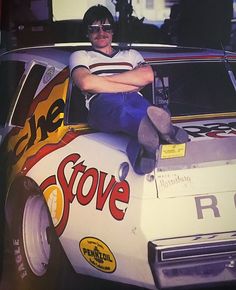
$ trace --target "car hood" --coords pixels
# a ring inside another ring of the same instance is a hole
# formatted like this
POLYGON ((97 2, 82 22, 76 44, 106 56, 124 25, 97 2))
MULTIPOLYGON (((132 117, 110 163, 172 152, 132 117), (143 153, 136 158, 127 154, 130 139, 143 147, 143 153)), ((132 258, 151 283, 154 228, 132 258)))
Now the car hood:
POLYGON ((235 191, 236 189, 236 181, 235 177, 236 167, 236 137, 228 137, 230 138, 212 139, 204 140, 196 142, 189 142, 185 144, 178 144, 162 145, 160 149, 155 176, 158 190, 158 196, 165 198, 189 195, 202 194, 206 194, 222 192, 235 191))

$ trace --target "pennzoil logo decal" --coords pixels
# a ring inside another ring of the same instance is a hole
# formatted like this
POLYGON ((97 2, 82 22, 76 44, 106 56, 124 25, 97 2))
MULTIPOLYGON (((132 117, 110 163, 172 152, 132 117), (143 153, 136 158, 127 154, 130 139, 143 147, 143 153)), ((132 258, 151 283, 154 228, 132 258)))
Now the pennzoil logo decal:
POLYGON ((116 262, 115 258, 113 254, 107 245, 102 241, 96 238, 92 237, 86 237, 81 240, 79 245, 80 249, 81 252, 86 261, 91 265, 97 269, 103 272, 109 273, 113 273, 116 269, 116 262))
POLYGON ((71 204, 77 201, 82 206, 92 205, 95 200, 95 209, 100 211, 107 210, 105 206, 107 203, 109 213, 115 220, 120 221, 124 219, 129 202, 130 196, 130 190, 129 183, 125 180, 117 182, 114 176, 102 171, 98 171, 96 168, 85 166, 84 161, 78 153, 72 153, 64 158, 59 165, 57 170, 57 174, 47 177, 40 186, 48 205, 58 237, 62 234, 67 224, 69 217, 71 204))

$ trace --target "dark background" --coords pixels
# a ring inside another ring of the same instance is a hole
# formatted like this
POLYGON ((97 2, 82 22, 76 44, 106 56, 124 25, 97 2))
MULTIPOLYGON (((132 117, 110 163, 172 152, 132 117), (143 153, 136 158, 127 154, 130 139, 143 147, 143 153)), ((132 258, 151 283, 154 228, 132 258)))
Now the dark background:
MULTIPOLYGON (((183 46, 196 46, 213 48, 235 50, 236 46, 235 37, 234 11, 233 6, 234 0, 165 0, 166 6, 171 8, 169 17, 163 20, 162 24, 158 26, 153 24, 144 24, 142 19, 132 16, 132 1, 128 0, 113 0, 117 12, 119 16, 117 23, 114 41, 121 42, 138 42, 171 44, 175 44, 183 46)), ((36 15, 32 7, 35 0, 0 0, 1 32, 1 49, 8 49, 35 45, 52 44, 58 42, 78 42, 87 40, 83 31, 80 19, 71 21, 53 21, 53 17, 52 4, 51 0, 38 0, 39 6, 41 13, 36 15)))

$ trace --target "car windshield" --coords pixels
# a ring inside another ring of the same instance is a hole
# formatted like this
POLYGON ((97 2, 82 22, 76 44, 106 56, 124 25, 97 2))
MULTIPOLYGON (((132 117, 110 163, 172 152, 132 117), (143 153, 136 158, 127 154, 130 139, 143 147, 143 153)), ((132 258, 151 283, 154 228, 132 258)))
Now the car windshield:
MULTIPOLYGON (((217 113, 236 112, 236 92, 223 62, 211 62, 207 61, 203 62, 198 62, 183 63, 171 63, 154 65, 153 68, 155 76, 154 84, 153 86, 149 85, 142 90, 143 95, 156 105, 166 107, 170 112, 172 116, 217 113)), ((74 124, 82 122, 86 122, 87 111, 84 102, 84 98, 78 88, 74 86, 73 87, 69 104, 68 117, 68 122, 74 124)), ((232 64, 232 69, 236 76, 236 65, 232 64)))
POLYGON ((209 113, 229 112, 236 111, 236 93, 230 79, 227 71, 223 62, 192 62, 188 63, 161 64, 154 67, 155 73, 155 89, 154 93, 155 103, 159 105, 167 105, 173 116, 182 115, 209 113))

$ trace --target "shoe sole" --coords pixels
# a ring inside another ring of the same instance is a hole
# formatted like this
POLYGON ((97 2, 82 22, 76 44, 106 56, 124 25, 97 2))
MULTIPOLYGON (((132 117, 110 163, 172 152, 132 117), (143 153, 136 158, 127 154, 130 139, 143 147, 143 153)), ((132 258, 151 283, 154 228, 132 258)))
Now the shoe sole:
POLYGON ((150 152, 154 152, 158 149, 159 145, 159 137, 158 133, 155 128, 151 121, 150 121, 148 117, 144 117, 141 122, 138 131, 138 139, 139 143, 143 145, 147 151, 148 150, 150 152))
POLYGON ((153 124, 160 134, 161 138, 169 143, 177 144, 180 143, 184 143, 188 141, 189 140, 187 132, 181 128, 172 125, 170 115, 164 110, 158 107, 153 106, 149 106, 147 110, 147 114, 149 118, 153 124))

